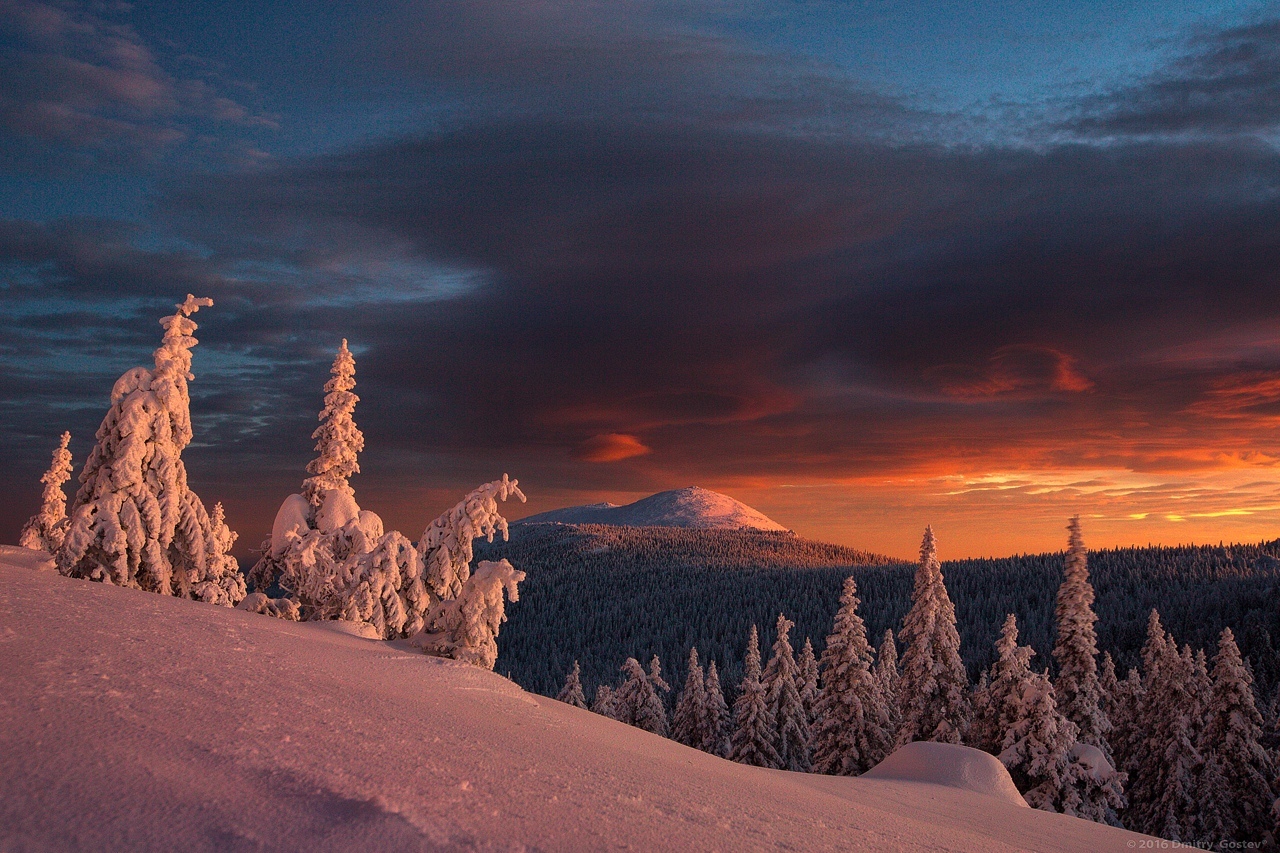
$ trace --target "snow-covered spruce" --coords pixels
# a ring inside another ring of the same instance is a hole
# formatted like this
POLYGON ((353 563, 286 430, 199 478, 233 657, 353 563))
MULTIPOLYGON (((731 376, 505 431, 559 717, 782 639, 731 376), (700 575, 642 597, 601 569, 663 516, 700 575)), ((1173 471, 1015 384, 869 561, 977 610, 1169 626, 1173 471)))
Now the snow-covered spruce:
POLYGON ((21 547, 44 551, 50 554, 56 553, 64 539, 68 522, 66 507, 67 497, 62 487, 72 476, 72 457, 68 447, 71 436, 69 432, 63 432, 59 446, 53 452, 51 465, 39 480, 44 485, 40 510, 31 517, 21 530, 18 543, 21 547))
POLYGON ((706 712, 700 747, 704 751, 720 757, 728 757, 730 751, 729 730, 731 720, 730 713, 719 678, 716 660, 712 660, 707 667, 704 692, 706 703, 706 712))
POLYGON ((331 368, 331 377, 325 385, 324 407, 319 414, 320 425, 311 435, 317 442, 314 449, 319 455, 307 465, 307 470, 312 476, 303 481, 302 494, 311 506, 313 514, 321 510, 328 494, 336 490, 354 497, 354 491, 349 483, 349 478, 360 471, 357 456, 364 448, 364 436, 353 421, 354 409, 360 398, 355 394, 355 361, 348 347, 348 341, 343 339, 331 368))
POLYGON ((1125 769, 1130 779, 1129 808, 1122 817, 1127 828, 1175 841, 1193 841, 1198 837, 1197 800, 1203 759, 1194 741, 1191 713, 1195 703, 1191 688, 1193 676, 1189 658, 1179 654, 1176 644, 1163 628, 1157 612, 1153 610, 1148 623, 1148 637, 1143 649, 1143 688, 1133 733, 1134 740, 1125 769))
POLYGON ((580 678, 580 664, 575 660, 572 669, 568 675, 564 686, 556 697, 558 701, 583 709, 588 709, 580 678))
POLYGON ((959 744, 969 722, 968 678, 959 653, 959 643, 954 606, 946 590, 937 554, 936 541, 931 527, 927 527, 922 541, 920 563, 915 575, 912 604, 904 619, 901 636, 906 646, 901 662, 898 696, 902 717, 897 740, 899 746, 915 740, 926 740, 959 744))
POLYGON ((744 674, 733 709, 735 725, 732 737, 729 759, 740 763, 777 769, 783 765, 774 744, 776 733, 776 724, 768 702, 765 688, 761 681, 761 666, 757 628, 752 624, 744 664, 744 674))
POLYGON ((1077 515, 1068 523, 1069 541, 1065 562, 1064 579, 1058 591, 1055 613, 1057 632, 1053 653, 1058 665, 1058 674, 1054 685, 1060 712, 1077 727, 1079 740, 1099 748, 1108 759, 1112 760, 1107 738, 1111 725, 1105 713, 1098 681, 1096 624, 1097 618, 1093 609, 1094 591, 1089 579, 1086 550, 1082 539, 1079 520, 1077 515))
POLYGON ((598 685, 590 710, 595 713, 605 717, 616 719, 617 715, 615 691, 608 685, 598 685))
POLYGON ((701 749, 706 728, 707 700, 704 674, 698 660, 697 648, 693 646, 690 650, 683 689, 680 694, 672 719, 672 728, 671 737, 682 744, 701 749))
POLYGON ((664 737, 668 734, 668 724, 665 708, 653 682, 635 658, 627 658, 622 667, 624 682, 613 694, 613 717, 622 722, 664 737))
POLYGON ((897 649, 894 635, 891 629, 886 629, 876 654, 875 671, 879 685, 884 706, 887 710, 889 723, 887 730, 890 744, 895 742, 901 719, 901 712, 898 700, 898 686, 899 678, 897 649))
POLYGON ((512 601, 518 601, 518 582, 525 580, 525 573, 515 569, 506 559, 498 561, 481 561, 457 597, 435 603, 427 613, 423 629, 408 640, 426 653, 460 660, 492 670, 497 658, 497 638, 501 623, 506 621, 503 593, 512 601))
POLYGON ((1200 810, 1202 815, 1201 840, 1219 843, 1227 841, 1243 842, 1260 840, 1273 825, 1272 804, 1276 796, 1271 786, 1276 771, 1272 759, 1260 743, 1263 722, 1254 699, 1251 675, 1242 660, 1232 632, 1228 627, 1222 631, 1212 673, 1212 690, 1200 746, 1205 762, 1201 785, 1200 810))
POLYGON ((806 637, 805 642, 797 661, 798 670, 797 685, 802 703, 811 732, 815 721, 815 707, 821 692, 819 668, 812 643, 810 638, 806 637))
POLYGON ((857 611, 860 603, 854 577, 845 580, 838 611, 820 663, 822 690, 815 708, 816 723, 813 734, 813 769, 817 772, 836 775, 859 775, 884 759, 892 742, 889 715, 883 699, 883 689, 878 676, 872 670, 872 657, 863 621, 857 611))
POLYGON ((191 372, 191 349, 199 342, 192 336, 198 325, 189 318, 200 308, 212 306, 212 300, 189 295, 173 314, 159 321, 165 331, 152 368, 136 367, 123 374, 110 392, 112 404, 96 434, 97 443, 82 472, 66 535, 56 556, 59 569, 66 575, 230 605, 245 597, 244 579, 222 548, 232 535, 227 530, 216 531, 202 502, 189 487, 181 454, 192 438, 188 382, 194 378, 191 372))
POLYGON ((789 631, 795 624, 780 613, 776 625, 776 639, 762 677, 767 702, 775 723, 775 744, 782 769, 806 773, 810 768, 810 732, 808 718, 799 691, 799 671, 789 639, 789 631))

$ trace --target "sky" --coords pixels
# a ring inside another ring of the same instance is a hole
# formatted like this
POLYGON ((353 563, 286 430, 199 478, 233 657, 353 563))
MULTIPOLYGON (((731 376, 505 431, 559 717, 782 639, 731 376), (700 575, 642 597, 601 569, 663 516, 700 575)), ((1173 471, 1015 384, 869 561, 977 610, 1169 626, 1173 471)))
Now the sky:
POLYGON ((332 355, 345 337, 357 361, 358 423, 366 437, 356 498, 412 537, 471 487, 509 472, 531 498, 510 516, 698 484, 744 500, 804 536, 909 557, 932 523, 944 558, 1061 550, 1068 517, 1079 513, 1089 546, 1275 539, 1280 533, 1280 26, 1274 5, 1249 2, 845 2, 830 0, 298 3, 58 3, 0 0, 0 478, 0 541, 12 541, 39 501, 39 477, 65 428, 78 466, 88 454, 117 375, 152 358, 162 317, 189 292, 215 299, 200 315, 191 389, 195 439, 184 455, 192 486, 207 504, 223 501, 243 558, 269 533, 276 506, 302 482, 332 355))

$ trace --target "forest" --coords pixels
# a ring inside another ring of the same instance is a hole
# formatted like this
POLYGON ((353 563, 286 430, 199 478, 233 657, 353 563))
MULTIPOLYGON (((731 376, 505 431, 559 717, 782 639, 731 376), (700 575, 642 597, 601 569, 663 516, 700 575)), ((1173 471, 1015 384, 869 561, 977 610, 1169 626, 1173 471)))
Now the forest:
MULTIPOLYGON (((514 523, 507 542, 476 543, 478 559, 506 558, 527 573, 518 602, 509 606, 495 669, 532 691, 553 696, 576 659, 587 687, 615 681, 623 659, 657 654, 668 668, 680 664, 694 645, 705 661, 716 660, 727 686, 741 679, 743 650, 752 624, 759 626, 762 644, 772 643, 773 624, 780 611, 796 622, 793 637, 811 640, 819 653, 833 621, 844 577, 856 578, 869 635, 878 639, 888 627, 896 631, 909 607, 915 564, 782 533, 514 523)), ((1257 680, 1256 690, 1269 703, 1280 680, 1280 658, 1273 641, 1280 633, 1280 610, 1275 605, 1280 574, 1280 540, 1249 545, 1121 548, 1088 551, 1089 571, 1097 593, 1098 649, 1111 652, 1121 675, 1138 664, 1149 612, 1156 607, 1173 637, 1196 648, 1211 648, 1223 627, 1231 627, 1257 680)), ((941 562, 957 614, 962 656, 972 680, 995 659, 994 644, 1007 613, 1017 614, 1021 638, 1044 664, 1052 647, 1054 596, 1063 576, 1064 554, 1058 553, 941 562)))

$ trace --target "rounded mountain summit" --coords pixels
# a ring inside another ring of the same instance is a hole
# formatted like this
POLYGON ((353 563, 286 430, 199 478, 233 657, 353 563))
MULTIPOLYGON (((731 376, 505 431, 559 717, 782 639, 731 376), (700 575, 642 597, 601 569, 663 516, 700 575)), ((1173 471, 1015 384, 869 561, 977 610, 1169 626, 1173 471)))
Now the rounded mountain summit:
POLYGON ((723 494, 694 486, 660 492, 627 505, 604 503, 563 508, 530 516, 514 523, 525 524, 548 523, 575 524, 596 524, 635 527, 674 527, 698 529, 790 531, 757 510, 723 494))

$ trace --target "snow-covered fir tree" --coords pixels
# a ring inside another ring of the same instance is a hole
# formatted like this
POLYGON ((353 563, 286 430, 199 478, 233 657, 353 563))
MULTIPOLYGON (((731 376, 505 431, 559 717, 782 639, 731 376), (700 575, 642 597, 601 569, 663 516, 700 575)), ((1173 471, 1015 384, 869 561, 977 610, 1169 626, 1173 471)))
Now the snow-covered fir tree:
POLYGON ((1058 591, 1055 615, 1057 634, 1052 654, 1058 665, 1058 673, 1054 686, 1059 709, 1064 716, 1077 726, 1080 741, 1097 747, 1111 760, 1107 738, 1111 725, 1106 715, 1098 682, 1096 616, 1093 609, 1094 591, 1089 579, 1086 550, 1082 539, 1079 520, 1077 515, 1068 523, 1069 539, 1065 563, 1064 579, 1058 591))
POLYGON ((590 708, 592 712, 615 720, 617 715, 615 697, 613 688, 608 685, 599 685, 590 708))
POLYGON ((774 744, 776 736, 776 725, 761 678, 761 665, 757 629, 753 624, 750 634, 744 664, 744 674, 733 709, 734 725, 729 759, 741 763, 777 769, 783 765, 774 744))
POLYGON ((774 745, 778 753, 781 768, 805 773, 810 769, 809 746, 810 733, 808 721, 797 683, 799 671, 789 639, 789 631, 794 624, 780 613, 776 625, 776 636, 771 655, 762 677, 767 702, 775 723, 774 745))
POLYGON ((968 678, 960 655, 954 606, 945 587, 937 554, 936 541, 931 527, 927 527, 922 541, 920 563, 915 575, 911 606, 904 620, 901 636, 906 646, 901 662, 898 696, 902 717, 897 740, 898 746, 918 739, 960 744, 969 722, 968 678))
POLYGON ((863 620, 857 611, 860 603, 854 577, 845 580, 832 632, 828 637, 820 665, 822 689, 815 708, 816 722, 813 734, 813 768, 816 772, 837 775, 859 775, 881 761, 893 742, 889 714, 883 700, 883 687, 877 674, 872 671, 872 657, 863 620))
POLYGON ((1104 713, 1114 728, 1112 720, 1114 706, 1119 687, 1116 668, 1112 654, 1108 651, 1103 653, 1099 667, 1098 682, 1100 699, 1104 713))
POLYGON ((624 682, 614 693, 613 700, 614 717, 620 721, 664 737, 668 734, 668 723, 665 708, 653 682, 635 658, 628 658, 623 665, 624 682))
POLYGON ((663 701, 665 707, 665 697, 671 690, 670 684, 662 677, 661 670, 661 665, 658 654, 654 654, 651 658, 649 665, 648 674, 650 682, 659 696, 663 701))
POLYGON ((704 689, 706 708, 700 748, 704 751, 720 757, 728 757, 730 750, 729 734, 731 722, 730 713, 720 681, 716 661, 712 660, 707 668, 704 689))
POLYGON ((898 699, 898 689, 899 675, 896 642, 892 629, 886 628, 876 655, 875 672, 879 683, 883 704, 888 714, 889 723, 887 730, 890 742, 895 743, 901 720, 901 712, 898 699))
POLYGON ((426 614, 422 631, 410 638, 410 642, 428 653, 463 661, 492 670, 497 658, 497 638, 501 623, 506 621, 503 592, 511 602, 518 601, 518 583, 525 579, 525 573, 516 569, 505 559, 498 561, 481 561, 457 597, 437 602, 426 614))
POLYGON ((55 557, 61 573, 160 593, 234 604, 244 597, 244 583, 233 561, 209 560, 214 534, 206 507, 189 487, 181 454, 192 438, 188 382, 193 379, 191 364, 197 324, 189 318, 201 308, 212 306, 212 300, 189 295, 173 314, 159 321, 165 332, 151 368, 136 367, 123 374, 112 389, 111 406, 96 434, 97 443, 84 467, 64 539, 55 557))
POLYGON ((72 456, 68 448, 71 436, 69 432, 63 432, 59 445, 53 452, 51 465, 39 480, 43 484, 42 501, 39 511, 31 517, 21 530, 18 543, 21 547, 45 551, 50 554, 56 553, 64 539, 68 522, 67 509, 67 497, 62 487, 72 476, 72 456))
POLYGON ((680 743, 701 749, 706 728, 707 700, 704 674, 698 660, 697 650, 695 646, 690 650, 686 672, 684 687, 680 694, 672 720, 672 738, 680 743))
POLYGON ((583 709, 588 709, 580 678, 580 666, 576 659, 566 679, 565 685, 557 696, 557 700, 583 709))
POLYGON ((355 361, 349 349, 347 340, 343 339, 331 369, 331 377, 325 385, 324 405, 319 415, 320 425, 313 433, 317 457, 307 465, 307 472, 312 475, 304 480, 301 493, 311 506, 313 513, 321 511, 329 492, 337 490, 354 497, 354 491, 349 483, 349 478, 360 471, 357 456, 364 448, 364 437, 352 418, 359 398, 353 391, 355 387, 355 361))
POLYGON ((820 683, 819 667, 810 638, 806 637, 804 645, 797 661, 798 671, 797 684, 801 699, 811 731, 815 720, 814 711, 816 703, 821 692, 820 683))
POLYGON ((975 747, 998 756, 1003 749, 1005 735, 1021 711, 1022 696, 1028 691, 1027 684, 1031 677, 1030 660, 1034 653, 1031 647, 1017 645, 1018 632, 1016 616, 1010 613, 1004 622, 1000 636, 995 645, 997 658, 985 673, 985 685, 980 680, 977 707, 967 739, 975 747))
POLYGON ((1228 627, 1222 631, 1212 673, 1212 689, 1200 746, 1205 761, 1199 798, 1202 818, 1201 840, 1214 843, 1259 841, 1273 827, 1272 805, 1276 798, 1273 786, 1275 768, 1272 758, 1261 745, 1262 717, 1257 708, 1252 687, 1252 678, 1242 660, 1232 631, 1228 627))
POLYGON ((1131 829, 1175 841, 1194 841, 1199 835, 1197 796, 1200 788, 1202 757, 1195 743, 1191 712, 1196 702, 1191 689, 1193 676, 1189 658, 1180 654, 1172 638, 1164 630, 1154 609, 1148 623, 1148 637, 1143 649, 1144 687, 1126 771, 1130 780, 1129 807, 1124 816, 1125 825, 1131 829))

